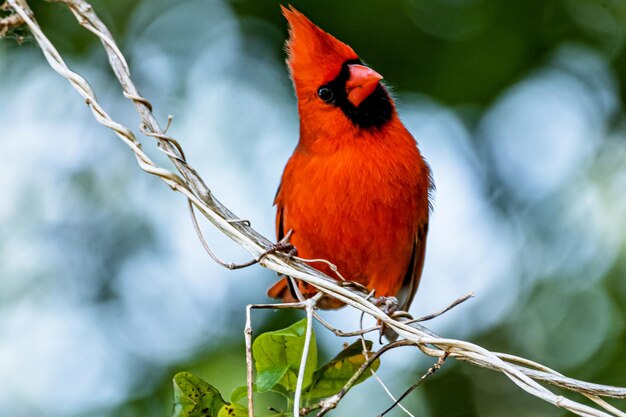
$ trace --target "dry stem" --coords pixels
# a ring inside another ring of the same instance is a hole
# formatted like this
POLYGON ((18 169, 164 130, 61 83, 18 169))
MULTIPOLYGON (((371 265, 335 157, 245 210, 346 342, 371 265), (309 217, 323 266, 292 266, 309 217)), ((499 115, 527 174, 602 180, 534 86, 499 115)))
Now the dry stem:
MULTIPOLYGON (((251 314, 251 309, 304 309, 307 313, 307 326, 305 340, 305 345, 303 351, 301 365, 299 371, 297 383, 296 398, 295 404, 298 404, 302 388, 302 383, 304 376, 305 365, 309 350, 312 331, 312 313, 319 296, 308 300, 291 303, 267 304, 250 304, 246 306, 246 322, 244 331, 246 351, 247 379, 248 399, 248 409, 249 417, 254 417, 253 394, 253 369, 252 346, 252 337, 253 331, 252 327, 251 314)), ((299 406, 294 406, 294 417, 299 417, 299 406)))
MULTIPOLYGON (((25 22, 22 17, 18 14, 10 14, 0 19, 0 38, 5 37, 9 31, 18 27, 22 26, 25 22)), ((9 11, 9 3, 0 2, 0 10, 9 11)))

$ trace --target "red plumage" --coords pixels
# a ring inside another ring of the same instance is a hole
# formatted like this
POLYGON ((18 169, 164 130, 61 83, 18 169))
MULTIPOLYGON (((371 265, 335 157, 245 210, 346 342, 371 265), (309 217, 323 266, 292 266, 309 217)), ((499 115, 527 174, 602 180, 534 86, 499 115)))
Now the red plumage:
MULTIPOLYGON (((419 283, 423 265, 429 214, 429 192, 432 186, 429 167, 421 155, 414 139, 398 118, 393 102, 382 85, 378 81, 381 77, 361 64, 352 48, 320 29, 296 9, 283 7, 283 13, 289 23, 290 38, 287 42, 288 64, 296 91, 300 121, 300 140, 285 168, 275 202, 277 209, 276 221, 278 238, 293 229, 291 241, 302 258, 324 258, 335 264, 344 277, 376 290, 376 296, 397 296, 402 309, 407 310, 419 283)), ((284 278, 271 288, 268 294, 274 298, 293 299, 284 278)), ((312 296, 317 291, 303 283, 298 284, 305 296, 312 296)), ((324 300, 323 308, 336 308, 342 305, 336 300, 324 300)), ((325 264, 315 264, 316 268, 333 277, 333 272, 325 264)))

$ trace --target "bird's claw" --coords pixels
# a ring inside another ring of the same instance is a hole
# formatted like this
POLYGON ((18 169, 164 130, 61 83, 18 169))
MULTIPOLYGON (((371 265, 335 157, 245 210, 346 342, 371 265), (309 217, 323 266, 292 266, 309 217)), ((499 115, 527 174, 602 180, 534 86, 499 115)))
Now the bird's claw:
POLYGON ((374 299, 374 305, 380 308, 384 313, 388 315, 392 315, 399 310, 399 302, 397 298, 392 296, 382 296, 374 299))

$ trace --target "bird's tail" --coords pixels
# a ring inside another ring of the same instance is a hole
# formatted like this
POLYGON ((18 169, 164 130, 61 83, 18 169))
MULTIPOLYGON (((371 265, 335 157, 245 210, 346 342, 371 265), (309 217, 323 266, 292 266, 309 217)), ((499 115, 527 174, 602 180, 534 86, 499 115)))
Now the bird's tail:
POLYGON ((282 301, 286 303, 299 301, 293 295, 288 282, 286 278, 282 278, 268 290, 267 295, 271 298, 278 299, 282 299, 282 301))

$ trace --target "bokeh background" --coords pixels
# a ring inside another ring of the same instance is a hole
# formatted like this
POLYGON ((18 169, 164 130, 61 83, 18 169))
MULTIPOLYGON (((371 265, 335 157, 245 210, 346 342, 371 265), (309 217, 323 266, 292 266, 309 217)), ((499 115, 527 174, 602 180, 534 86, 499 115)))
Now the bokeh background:
MULTIPOLYGON (((294 0, 293 4, 328 31, 350 44, 393 87, 403 121, 411 130, 432 167, 437 188, 423 282, 411 311, 417 315, 433 312, 471 290, 477 297, 428 325, 437 332, 536 360, 574 377, 606 384, 626 385, 626 34, 626 3, 620 0, 437 0, 364 1, 294 0)), ((81 98, 46 64, 35 43, 0 42, 0 417, 52 416, 75 417, 169 416, 171 412, 171 377, 184 369, 210 380, 226 396, 245 381, 243 339, 244 305, 266 301, 265 290, 277 277, 258 267, 232 272, 219 268, 204 254, 190 224, 184 199, 139 169, 131 153, 109 131, 95 123, 81 98)), ((190 159, 222 202, 267 236, 273 236, 273 198, 282 169, 298 138, 295 98, 284 64, 285 23, 275 0, 97 0, 94 8, 111 28, 130 63, 134 79, 163 122, 170 113, 176 117, 169 133, 180 139, 190 159)), ((522 392, 502 376, 451 361, 403 402, 417 416, 561 416, 565 413, 522 392)), ((110 72, 97 39, 79 27, 63 5, 32 1, 38 20, 73 68, 90 79, 103 105, 114 118, 135 129, 140 122, 110 72)), ((433 363, 412 349, 384 357, 380 374, 398 395, 433 363)), ((391 403, 372 379, 350 393, 334 415, 375 416, 391 403)), ((230 261, 245 261, 248 255, 205 225, 207 236, 218 256, 230 261)), ((256 331, 279 328, 301 317, 300 313, 259 312, 253 317, 256 331)), ((333 356, 344 342, 318 328, 322 359, 333 356)), ((358 317, 346 310, 325 315, 343 329, 355 329, 358 317)), ((148 138, 145 147, 163 162, 148 138)))

